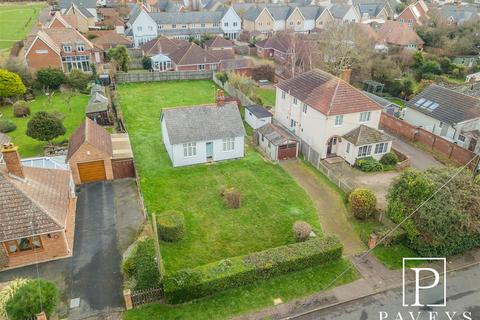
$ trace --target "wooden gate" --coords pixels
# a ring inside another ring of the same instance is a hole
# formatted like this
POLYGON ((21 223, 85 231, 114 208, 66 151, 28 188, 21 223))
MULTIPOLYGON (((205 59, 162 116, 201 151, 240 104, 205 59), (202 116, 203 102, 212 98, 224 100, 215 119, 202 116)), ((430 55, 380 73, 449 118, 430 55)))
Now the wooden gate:
POLYGON ((159 301, 163 298, 163 290, 160 288, 152 288, 150 289, 149 289, 134 291, 131 294, 132 304, 133 308, 135 308, 142 305, 154 302, 159 301))
POLYGON ((133 159, 113 159, 112 162, 112 167, 114 178, 114 179, 118 179, 130 177, 135 177, 135 170, 134 166, 133 159))

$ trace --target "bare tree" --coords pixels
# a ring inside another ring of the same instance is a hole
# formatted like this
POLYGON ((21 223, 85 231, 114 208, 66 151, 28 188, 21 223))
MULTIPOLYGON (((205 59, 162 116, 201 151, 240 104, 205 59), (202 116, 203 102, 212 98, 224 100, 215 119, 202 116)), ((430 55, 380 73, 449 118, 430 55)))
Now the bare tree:
POLYGON ((308 71, 312 68, 313 63, 313 52, 314 46, 312 41, 306 37, 295 33, 293 30, 287 30, 289 31, 279 32, 276 36, 281 43, 285 46, 287 55, 286 56, 286 60, 287 64, 286 67, 292 77, 299 73, 303 72, 308 71))

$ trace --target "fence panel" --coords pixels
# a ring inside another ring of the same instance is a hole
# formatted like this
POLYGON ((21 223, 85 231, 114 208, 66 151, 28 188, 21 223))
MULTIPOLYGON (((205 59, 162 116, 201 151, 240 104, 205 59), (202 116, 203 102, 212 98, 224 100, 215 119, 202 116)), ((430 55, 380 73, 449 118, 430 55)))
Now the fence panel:
POLYGON ((154 302, 159 301, 163 298, 163 290, 160 288, 152 288, 150 289, 134 291, 131 294, 132 304, 134 308, 142 305, 154 302))
POLYGON ((162 81, 177 80, 188 80, 207 79, 211 79, 213 75, 213 71, 180 71, 158 72, 154 72, 144 71, 142 72, 133 72, 125 73, 121 72, 117 73, 116 77, 116 81, 119 83, 144 82, 162 81))
POLYGON ((223 86, 221 81, 219 80, 213 75, 212 79, 217 85, 225 90, 229 95, 234 97, 240 100, 240 103, 244 106, 255 104, 255 103, 242 92, 239 90, 235 88, 227 82, 226 82, 223 86))

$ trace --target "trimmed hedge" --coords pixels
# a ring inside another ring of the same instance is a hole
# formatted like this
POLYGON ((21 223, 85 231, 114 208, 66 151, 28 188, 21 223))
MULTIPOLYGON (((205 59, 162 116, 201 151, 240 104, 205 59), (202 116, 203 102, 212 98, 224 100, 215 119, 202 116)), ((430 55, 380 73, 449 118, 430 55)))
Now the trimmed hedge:
POLYGON ((317 238, 303 242, 277 247, 254 253, 230 258, 204 265, 191 269, 183 269, 168 275, 164 276, 164 290, 167 302, 173 304, 185 302, 206 296, 225 290, 245 285, 260 280, 294 271, 301 270, 315 266, 333 262, 339 260, 342 255, 343 247, 337 238, 331 236, 324 238, 317 238))
POLYGON ((382 171, 383 169, 383 165, 372 157, 364 157, 366 158, 361 158, 356 160, 355 166, 359 168, 361 171, 366 172, 373 172, 382 171))
POLYGON ((393 152, 388 152, 381 157, 380 162, 381 164, 386 165, 395 165, 398 163, 399 159, 397 155, 393 152))
POLYGON ((7 133, 16 130, 17 126, 16 125, 13 121, 6 119, 0 119, 0 133, 7 133))
POLYGON ((159 237, 164 241, 171 242, 175 242, 180 240, 184 237, 185 231, 185 222, 184 215, 175 211, 169 211, 164 213, 159 217, 157 222, 158 228, 159 237))
POLYGON ((160 275, 156 261, 155 247, 153 239, 148 238, 137 243, 130 256, 122 262, 121 268, 126 282, 130 283, 133 286, 129 289, 140 290, 152 288, 157 288, 160 284, 160 275))

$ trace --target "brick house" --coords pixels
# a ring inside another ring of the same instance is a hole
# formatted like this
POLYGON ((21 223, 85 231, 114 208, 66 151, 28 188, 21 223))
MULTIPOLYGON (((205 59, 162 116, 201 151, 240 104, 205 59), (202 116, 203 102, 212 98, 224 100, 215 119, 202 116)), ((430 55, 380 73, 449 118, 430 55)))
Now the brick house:
POLYGON ((194 43, 193 42, 188 46, 183 47, 171 54, 170 57, 172 61, 172 65, 175 71, 214 71, 219 70, 220 60, 209 52, 203 49, 194 43))
POLYGON ((416 32, 406 24, 403 24, 397 21, 392 21, 390 20, 385 22, 377 32, 377 37, 376 44, 380 44, 385 45, 388 47, 397 47, 406 50, 414 50, 423 49, 424 42, 416 32))
POLYGON ((76 198, 71 174, 69 170, 61 169, 50 169, 24 166, 21 162, 17 147, 9 143, 2 148, 4 163, 0 167, 0 268, 12 268, 71 256, 73 249, 74 232, 76 205, 76 198))
POLYGON ((61 27, 55 24, 52 27, 39 29, 36 34, 28 39, 25 47, 27 48, 25 55, 27 65, 32 74, 41 69, 49 67, 60 69, 66 73, 70 72, 74 67, 85 72, 91 72, 91 65, 101 63, 103 54, 101 49, 94 46, 92 42, 71 26, 65 27, 61 27))
POLYGON ((279 62, 284 62, 288 58, 289 48, 289 44, 285 41, 279 38, 271 37, 264 40, 259 41, 256 43, 257 53, 258 56, 264 58, 271 58, 279 62))
POLYGON ((429 19, 427 14, 429 9, 423 0, 420 0, 416 2, 407 6, 397 17, 397 21, 403 24, 404 23, 410 27, 419 26, 423 25, 424 20, 429 19))

